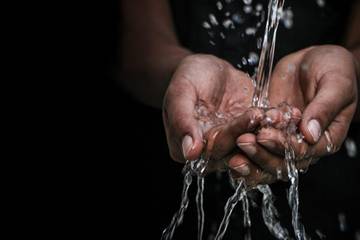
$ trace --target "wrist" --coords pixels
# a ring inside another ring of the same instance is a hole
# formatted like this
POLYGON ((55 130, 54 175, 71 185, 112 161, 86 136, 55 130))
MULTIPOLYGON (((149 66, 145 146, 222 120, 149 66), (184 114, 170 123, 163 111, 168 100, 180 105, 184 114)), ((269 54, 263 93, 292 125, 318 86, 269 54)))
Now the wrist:
POLYGON ((149 105, 156 108, 161 108, 163 97, 172 75, 181 61, 191 53, 190 51, 178 45, 169 43, 155 44, 149 43, 146 47, 142 46, 138 48, 130 48, 126 50, 122 60, 123 63, 120 71, 121 83, 124 87, 133 97, 146 105, 149 105))

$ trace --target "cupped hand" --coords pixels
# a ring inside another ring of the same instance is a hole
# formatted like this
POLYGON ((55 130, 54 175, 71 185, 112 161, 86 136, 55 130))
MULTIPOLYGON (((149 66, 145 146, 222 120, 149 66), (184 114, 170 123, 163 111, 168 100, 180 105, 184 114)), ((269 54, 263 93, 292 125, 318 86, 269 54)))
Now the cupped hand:
MULTIPOLYGON (((239 147, 246 155, 246 157, 238 158, 235 162, 257 167, 246 177, 253 179, 254 183, 259 182, 255 172, 267 171, 274 176, 281 174, 280 178, 286 178, 286 167, 283 158, 285 144, 289 141, 298 158, 298 168, 306 168, 317 159, 325 155, 333 153, 338 150, 344 140, 356 109, 357 99, 357 92, 355 63, 352 54, 342 47, 330 45, 325 45, 308 48, 284 57, 276 66, 272 75, 269 93, 269 99, 272 107, 284 102, 299 109, 303 112, 299 127, 300 133, 304 136, 304 141, 298 136, 293 136, 288 140, 283 131, 275 128, 263 128, 257 135, 251 134, 246 134, 239 137, 237 141, 239 147)), ((236 177, 242 177, 241 174, 236 173, 236 177)), ((273 177, 268 181, 274 181, 273 177)))
POLYGON ((229 153, 236 148, 236 138, 241 134, 254 131, 262 119, 263 114, 261 110, 250 108, 253 91, 253 85, 252 81, 248 75, 236 69, 225 61, 216 57, 209 55, 202 55, 198 54, 187 57, 182 61, 174 73, 164 98, 163 111, 163 117, 170 154, 174 160, 182 163, 186 160, 194 160, 199 158, 204 153, 208 159, 217 159, 217 163, 229 153))

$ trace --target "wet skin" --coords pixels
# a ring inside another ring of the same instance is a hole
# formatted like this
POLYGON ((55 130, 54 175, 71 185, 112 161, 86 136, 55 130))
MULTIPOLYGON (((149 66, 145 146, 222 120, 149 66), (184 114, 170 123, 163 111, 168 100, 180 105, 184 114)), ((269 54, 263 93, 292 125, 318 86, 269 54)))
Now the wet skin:
POLYGON ((164 122, 171 156, 175 161, 195 160, 204 152, 206 158, 210 159, 209 170, 222 169, 226 166, 230 168, 235 178, 245 178, 250 185, 272 182, 279 178, 286 179, 286 171, 283 159, 284 147, 286 138, 282 129, 290 122, 298 125, 300 131, 304 136, 304 140, 300 143, 294 134, 290 140, 298 157, 297 167, 304 169, 315 160, 324 155, 329 154, 325 149, 328 142, 323 132, 327 129, 335 146, 340 146, 344 139, 356 108, 357 96, 355 65, 351 54, 345 49, 335 46, 320 46, 306 49, 289 55, 282 59, 276 66, 272 76, 269 94, 270 103, 275 106, 285 101, 292 106, 292 117, 288 118, 284 106, 265 111, 261 109, 250 108, 253 91, 253 86, 250 78, 244 73, 235 69, 228 63, 218 58, 208 55, 193 55, 184 59, 175 72, 165 95, 163 108, 164 122), (196 106, 200 103, 206 111, 196 112, 196 106), (266 119, 271 119, 270 125, 266 119))

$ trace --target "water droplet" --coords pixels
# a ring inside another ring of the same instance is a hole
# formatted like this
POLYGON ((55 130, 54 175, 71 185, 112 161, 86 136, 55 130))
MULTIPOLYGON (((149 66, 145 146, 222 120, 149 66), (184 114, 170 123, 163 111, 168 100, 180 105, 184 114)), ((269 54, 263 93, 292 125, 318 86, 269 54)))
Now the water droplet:
POLYGON ((208 22, 204 21, 202 25, 205 29, 210 29, 211 27, 211 26, 208 22))
POLYGON ((323 132, 325 133, 326 141, 327 139, 327 144, 326 149, 328 153, 333 153, 335 149, 333 143, 331 139, 330 133, 327 131, 323 132))
POLYGON ((285 112, 283 115, 286 121, 289 121, 291 119, 292 115, 292 113, 290 112, 285 112))
POLYGON ((251 4, 252 2, 252 0, 243 0, 243 2, 247 5, 251 4))
POLYGON ((226 37, 223 32, 220 32, 220 35, 222 39, 225 39, 226 37))
POLYGON ((284 24, 285 28, 290 29, 292 28, 293 24, 293 13, 291 9, 289 8, 282 12, 281 19, 282 23, 284 24))
POLYGON ((296 134, 296 138, 298 143, 302 143, 304 138, 304 135, 300 134, 302 133, 297 133, 299 134, 296 134))
POLYGON ((230 12, 225 12, 225 16, 228 17, 230 16, 230 12))
POLYGON ((214 41, 210 40, 209 39, 209 43, 214 46, 216 45, 214 41))
POLYGON ((223 24, 223 25, 227 30, 229 27, 233 28, 234 27, 234 23, 229 19, 225 19, 227 20, 224 20, 222 24, 223 24))
POLYGON ((259 58, 258 54, 254 53, 255 52, 250 52, 249 54, 248 61, 249 65, 256 65, 258 62, 259 58))
POLYGON ((245 33, 248 35, 255 35, 256 31, 256 28, 250 27, 248 28, 246 28, 245 33))
POLYGON ((282 172, 280 168, 279 167, 276 171, 277 175, 277 179, 279 180, 282 179, 282 172))
POLYGON ((355 234, 355 240, 360 240, 360 230, 357 230, 355 234))
POLYGON ((317 230, 315 231, 318 236, 321 240, 326 238, 326 235, 322 233, 319 229, 315 229, 317 230))
POLYGON ((242 68, 241 64, 238 63, 236 66, 240 69, 242 68))
POLYGON ((209 37, 214 38, 215 34, 213 31, 208 31, 208 33, 209 37))
POLYGON ((247 5, 243 7, 243 11, 248 14, 251 13, 253 8, 251 7, 253 6, 247 5))
POLYGON ((218 22, 214 14, 209 14, 210 23, 213 25, 217 26, 218 24, 218 22))
POLYGON ((244 21, 239 13, 236 13, 232 15, 232 19, 235 23, 240 24, 244 22, 244 21))
POLYGON ((316 0, 317 5, 320 7, 324 7, 326 3, 325 0, 316 0))
POLYGON ((216 112, 215 115, 217 118, 225 118, 223 113, 216 112))
POLYGON ((261 4, 257 4, 255 8, 257 9, 255 10, 259 12, 263 10, 263 5, 261 4))
POLYGON ((242 57, 242 63, 243 65, 247 65, 247 61, 245 57, 242 57))
POLYGON ((261 37, 257 39, 257 48, 260 49, 261 49, 262 45, 262 38, 261 37))
POLYGON ((339 225, 340 231, 345 232, 347 229, 346 217, 344 213, 339 213, 338 216, 339 225))
POLYGON ((270 125, 271 125, 273 121, 272 120, 270 117, 266 117, 265 120, 266 123, 270 125))
POLYGON ((356 157, 357 153, 357 147, 355 141, 350 138, 347 138, 345 142, 345 146, 347 151, 348 156, 352 158, 356 157))
POLYGON ((223 6, 221 2, 219 1, 216 3, 218 10, 222 10, 223 8, 223 6))

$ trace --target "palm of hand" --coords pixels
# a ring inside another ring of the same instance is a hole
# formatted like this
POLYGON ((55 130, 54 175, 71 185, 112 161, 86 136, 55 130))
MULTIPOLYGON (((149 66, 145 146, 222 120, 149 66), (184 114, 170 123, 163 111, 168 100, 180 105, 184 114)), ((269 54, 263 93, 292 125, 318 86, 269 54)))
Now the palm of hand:
MULTIPOLYGON (((252 81, 249 76, 242 72, 235 69, 228 63, 218 58, 208 55, 194 55, 184 60, 177 69, 172 79, 166 94, 164 102, 164 120, 171 157, 177 161, 184 162, 184 146, 181 153, 182 138, 187 134, 191 134, 195 146, 187 157, 188 160, 196 159, 203 151, 205 146, 201 140, 206 140, 214 134, 208 134, 209 130, 224 128, 228 126, 228 122, 244 114, 250 108, 254 88, 252 81)), ((235 140, 233 139, 231 144, 231 148, 235 148, 235 140)))

